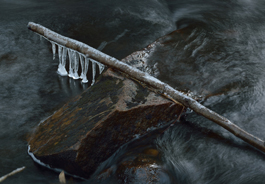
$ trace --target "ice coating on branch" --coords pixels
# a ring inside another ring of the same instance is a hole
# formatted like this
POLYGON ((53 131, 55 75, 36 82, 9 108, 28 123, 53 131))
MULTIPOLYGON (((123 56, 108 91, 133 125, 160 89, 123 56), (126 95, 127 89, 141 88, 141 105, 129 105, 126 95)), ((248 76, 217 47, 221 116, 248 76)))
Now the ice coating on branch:
POLYGON ((71 77, 73 77, 73 72, 74 62, 73 51, 69 50, 71 49, 66 49, 68 50, 69 60, 69 72, 68 76, 71 77))
POLYGON ((79 54, 77 52, 73 51, 72 51, 74 59, 73 75, 73 79, 79 79, 80 78, 78 74, 79 64, 79 54))
POLYGON ((92 81, 91 86, 95 83, 96 69, 96 62, 95 61, 91 59, 92 65, 92 81))
POLYGON ((165 85, 163 82, 152 76, 147 73, 146 72, 144 77, 149 80, 154 82, 155 83, 161 85, 165 85))
MULTIPOLYGON (((55 59, 56 51, 56 45, 58 46, 58 50, 59 62, 57 73, 62 76, 64 76, 69 75, 67 76, 74 78, 72 79, 77 79, 81 78, 83 83, 87 83, 88 82, 87 75, 90 60, 92 63, 92 86, 95 82, 96 75, 97 69, 97 64, 99 68, 99 74, 100 74, 104 71, 105 67, 105 65, 96 60, 89 58, 88 53, 84 54, 85 53, 79 53, 80 50, 88 49, 92 57, 97 58, 101 61, 100 57, 101 58, 103 58, 103 62, 104 64, 104 60, 111 60, 109 61, 114 62, 117 60, 112 57, 107 55, 96 49, 76 40, 74 40, 70 38, 65 37, 46 28, 40 25, 34 23, 30 23, 35 25, 36 26, 41 26, 43 30, 43 35, 39 35, 49 41, 52 45, 53 59, 55 59), (67 73, 66 67, 65 69, 66 63, 67 53, 68 51, 69 61, 69 70, 67 73), (66 44, 70 42, 76 50, 71 49, 66 47, 66 44), (81 74, 79 77, 78 72, 79 66, 79 62, 80 60, 81 70, 81 74)), ((37 34, 39 34, 38 31, 37 34)))
POLYGON ((56 49, 56 47, 54 42, 50 42, 52 43, 52 47, 53 57, 53 61, 55 59, 56 49))

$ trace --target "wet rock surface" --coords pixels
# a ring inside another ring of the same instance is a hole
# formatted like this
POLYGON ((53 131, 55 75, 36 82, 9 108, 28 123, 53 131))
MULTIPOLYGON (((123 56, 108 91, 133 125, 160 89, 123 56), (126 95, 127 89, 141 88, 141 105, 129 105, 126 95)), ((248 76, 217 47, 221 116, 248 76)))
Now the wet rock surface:
POLYGON ((146 72, 155 77, 159 76, 160 74, 160 68, 159 70, 157 59, 154 59, 154 55, 156 58, 158 54, 163 56, 162 57, 160 55, 158 58, 162 60, 163 57, 165 58, 168 57, 168 50, 172 48, 172 44, 174 44, 180 40, 184 40, 187 34, 190 33, 190 27, 174 31, 162 37, 158 38, 158 39, 141 50, 133 52, 133 53, 122 59, 122 61, 142 71, 146 72))
POLYGON ((174 177, 173 173, 164 166, 163 155, 161 151, 156 144, 157 137, 162 136, 161 131, 162 130, 157 130, 149 134, 148 134, 128 144, 115 154, 115 156, 110 164, 102 164, 104 165, 100 171, 93 175, 94 180, 91 181, 91 183, 109 183, 109 181, 113 181, 113 183, 121 184, 124 183, 140 184, 151 183, 156 183, 163 184, 174 183, 174 177))
POLYGON ((163 168, 162 163, 161 154, 157 149, 151 148, 147 148, 149 149, 145 149, 140 153, 138 153, 136 157, 129 157, 124 160, 120 163, 119 164, 117 169, 116 176, 120 182, 121 183, 125 182, 130 183, 171 183, 170 178, 170 174, 163 168))
MULTIPOLYGON (((181 113, 182 106, 174 103, 158 95, 137 83, 125 77, 118 73, 108 69, 99 79, 97 83, 83 92, 83 93, 70 101, 39 125, 29 140, 30 152, 37 159, 53 168, 60 168, 73 175, 89 178, 101 163, 106 160, 118 150, 121 146, 149 133, 155 130, 162 130, 176 120, 177 116, 181 113)), ((146 164, 139 164, 135 160, 128 165, 142 165, 146 168, 146 164)), ((128 167, 121 163, 120 168, 128 167)))
POLYGON ((157 149, 153 148, 146 148, 136 154, 134 151, 128 152, 122 156, 122 157, 115 167, 111 167, 104 170, 98 175, 97 180, 98 182, 103 183, 111 178, 115 178, 118 183, 160 183, 166 180, 170 183, 170 177, 168 173, 164 169, 161 165, 162 165, 161 153, 157 149))
MULTIPOLYGON (((245 85, 239 81, 223 76, 218 78, 218 82, 211 81, 209 76, 220 75, 225 71, 219 71, 218 69, 221 64, 224 69, 229 63, 229 61, 223 63, 223 58, 219 56, 215 57, 213 56, 218 55, 219 46, 213 44, 220 41, 216 35, 224 35, 228 37, 234 37, 236 33, 232 30, 221 30, 213 32, 213 31, 206 28, 204 22, 194 22, 188 19, 179 21, 180 26, 177 26, 179 29, 159 38, 155 41, 143 49, 135 52, 122 59, 122 61, 143 71, 148 73, 153 76, 168 84, 176 89, 185 93, 189 93, 194 98, 200 100, 205 100, 210 97, 230 93, 237 93, 245 85)), ((219 42, 222 46, 229 48, 229 46, 225 46, 226 43, 219 42)))

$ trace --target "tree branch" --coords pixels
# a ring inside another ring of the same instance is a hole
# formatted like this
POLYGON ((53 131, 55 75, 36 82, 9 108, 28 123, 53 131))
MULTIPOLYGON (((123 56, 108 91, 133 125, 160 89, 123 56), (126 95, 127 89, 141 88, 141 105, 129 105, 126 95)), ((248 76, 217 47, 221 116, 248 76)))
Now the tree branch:
POLYGON ((42 26, 29 21, 28 28, 33 31, 45 37, 49 40, 55 42, 59 44, 77 51, 101 63, 126 74, 150 86, 155 89, 159 90, 160 93, 165 94, 170 97, 179 102, 185 106, 191 109, 198 114, 199 114, 216 123, 224 128, 229 131, 236 136, 241 139, 265 153, 264 141, 260 139, 245 131, 224 117, 207 108, 199 103, 195 100, 176 90, 170 86, 155 78, 146 73, 145 73, 122 62, 89 46, 83 43, 67 37, 65 37, 42 26))

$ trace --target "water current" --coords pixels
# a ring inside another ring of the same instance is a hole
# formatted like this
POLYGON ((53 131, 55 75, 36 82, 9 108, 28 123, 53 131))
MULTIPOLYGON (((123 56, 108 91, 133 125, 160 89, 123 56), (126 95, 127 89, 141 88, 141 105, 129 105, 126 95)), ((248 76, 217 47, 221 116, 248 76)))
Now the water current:
MULTIPOLYGON (((41 121, 49 116, 71 98, 81 93, 88 85, 75 80, 57 75, 58 60, 52 60, 52 49, 49 43, 35 34, 27 30, 27 23, 31 21, 41 24, 57 32, 88 44, 96 48, 100 47, 106 53, 120 59, 135 51, 142 49, 160 37, 177 29, 191 27, 182 35, 185 39, 174 40, 175 42, 153 54, 149 63, 150 67, 155 65, 157 69, 156 77, 176 88, 184 91, 188 91, 203 98, 201 103, 226 117, 239 126, 265 141, 265 117, 264 113, 265 101, 265 72, 265 25, 263 24, 265 16, 265 2, 261 0, 184 0, 143 0, 139 1, 105 0, 98 1, 94 0, 48 0, 44 1, 30 0, 0 0, 0 156, 0 176, 4 175, 19 167, 26 166, 24 171, 5 180, 4 183, 44 183, 58 183, 58 174, 35 164, 27 153, 27 137, 41 121)), ((235 184, 248 183, 265 183, 265 156, 217 125, 194 113, 188 112, 181 123, 176 124, 159 137, 153 140, 155 145, 163 154, 163 167, 169 171, 174 177, 164 183, 194 183, 198 184, 213 183, 231 183, 235 184)), ((72 180, 71 183, 87 183, 87 181, 72 180)), ((117 181, 103 181, 109 183, 117 181)), ((131 181, 132 184, 140 181, 131 181)))

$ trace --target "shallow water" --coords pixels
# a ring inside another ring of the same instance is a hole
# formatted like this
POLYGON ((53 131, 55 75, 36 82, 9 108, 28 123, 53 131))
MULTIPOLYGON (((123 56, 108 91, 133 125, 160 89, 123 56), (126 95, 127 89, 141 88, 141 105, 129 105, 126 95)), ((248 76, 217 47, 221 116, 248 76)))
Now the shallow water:
MULTIPOLYGON (((151 0, 133 1, 99 1, 91 0, 67 1, 0 0, 0 146, 0 176, 4 175, 21 166, 26 166, 26 170, 5 180, 5 183, 58 183, 58 174, 35 165, 27 153, 27 137, 41 121, 49 116, 71 98, 82 92, 87 86, 66 77, 61 77, 56 74, 58 59, 52 61, 52 52, 50 43, 28 30, 26 26, 29 21, 39 23, 57 32, 88 44, 96 48, 101 47, 105 53, 120 59, 131 53, 144 47, 160 37, 177 29, 184 28, 190 25, 196 25, 182 35, 182 39, 177 40, 165 47, 158 48, 158 52, 151 56, 149 63, 150 67, 156 65, 158 70, 156 77, 178 89, 191 92, 195 95, 202 97, 202 103, 211 109, 223 115, 244 129, 264 140, 265 119, 264 112, 264 74, 265 36, 263 23, 265 3, 260 0, 252 1, 248 0, 232 1, 189 0, 185 1, 174 0, 160 1, 151 0)), ((164 135, 157 138, 154 143, 163 153, 163 165, 174 177, 172 183, 264 183, 264 155, 249 146, 222 128, 203 118, 193 113, 187 113, 183 121, 166 131, 164 135)), ((72 183, 86 183, 86 181, 73 180, 72 183)))

